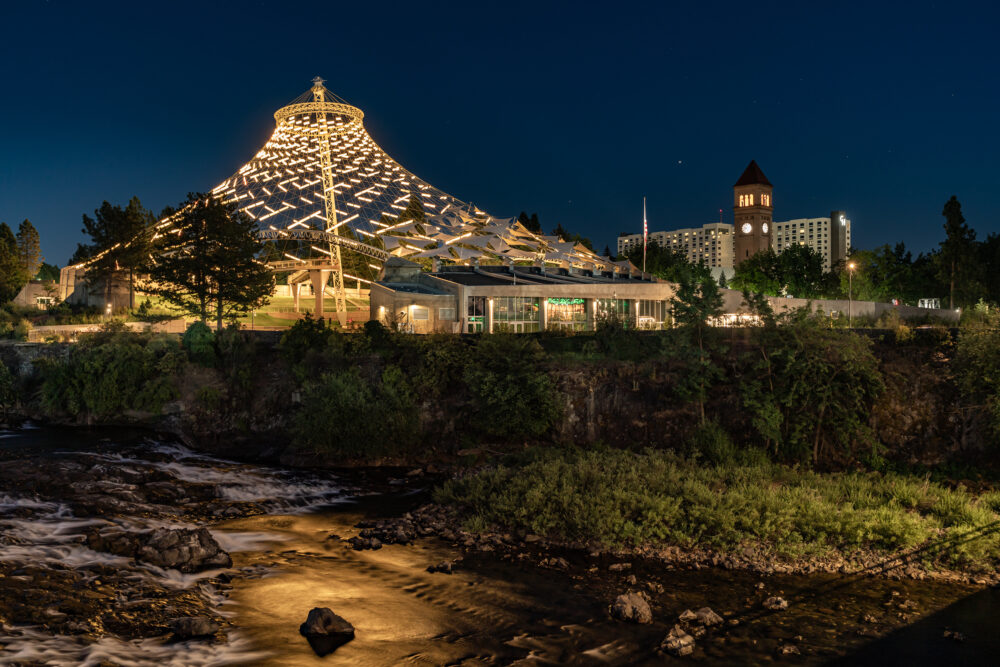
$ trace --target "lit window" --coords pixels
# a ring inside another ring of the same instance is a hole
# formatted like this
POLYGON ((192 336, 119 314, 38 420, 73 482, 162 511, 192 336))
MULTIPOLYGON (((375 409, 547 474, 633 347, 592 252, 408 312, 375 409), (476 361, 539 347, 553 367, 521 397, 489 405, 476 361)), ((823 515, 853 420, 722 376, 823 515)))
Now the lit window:
POLYGON ((425 307, 413 307, 413 320, 429 320, 429 309, 425 307))

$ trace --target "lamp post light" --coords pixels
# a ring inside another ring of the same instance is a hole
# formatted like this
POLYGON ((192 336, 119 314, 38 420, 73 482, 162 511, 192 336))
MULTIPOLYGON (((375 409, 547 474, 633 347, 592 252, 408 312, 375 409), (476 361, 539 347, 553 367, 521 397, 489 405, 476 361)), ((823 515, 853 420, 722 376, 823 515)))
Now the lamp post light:
POLYGON ((856 265, 854 262, 849 262, 847 266, 849 274, 849 328, 853 328, 853 307, 852 309, 853 300, 852 289, 853 275, 856 265))

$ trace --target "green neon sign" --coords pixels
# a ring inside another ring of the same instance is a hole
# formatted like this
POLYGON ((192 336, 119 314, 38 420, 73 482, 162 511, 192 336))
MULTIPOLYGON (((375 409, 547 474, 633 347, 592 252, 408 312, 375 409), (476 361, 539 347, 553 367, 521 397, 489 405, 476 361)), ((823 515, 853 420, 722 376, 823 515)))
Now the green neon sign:
POLYGON ((550 305, 575 305, 584 304, 585 300, 581 298, 548 298, 547 300, 550 305))

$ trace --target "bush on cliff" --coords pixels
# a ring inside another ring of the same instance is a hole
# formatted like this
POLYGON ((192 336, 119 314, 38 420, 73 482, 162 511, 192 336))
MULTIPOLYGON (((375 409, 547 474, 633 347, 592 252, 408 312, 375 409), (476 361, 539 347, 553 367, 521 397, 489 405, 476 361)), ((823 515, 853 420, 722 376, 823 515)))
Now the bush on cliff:
POLYGON ((477 343, 471 360, 464 370, 463 377, 471 395, 469 428, 489 436, 510 438, 539 436, 550 429, 561 413, 561 396, 546 370, 546 355, 535 339, 511 334, 496 334, 482 337, 477 343))
POLYGON ((300 445, 317 453, 356 458, 374 458, 402 453, 417 440, 418 420, 414 396, 399 367, 389 366, 376 378, 365 377, 358 368, 324 373, 318 380, 306 384, 302 403, 293 418, 293 436, 300 445))
POLYGON ((299 320, 285 332, 280 341, 279 348, 282 356, 293 365, 301 364, 311 352, 324 349, 335 335, 334 329, 329 325, 329 321, 322 318, 314 319, 308 312, 303 319, 299 320))
POLYGON ((84 340, 71 348, 64 360, 47 359, 40 362, 42 378, 41 397, 43 406, 49 413, 69 415, 90 420, 119 417, 127 410, 157 412, 176 395, 175 378, 186 357, 176 339, 165 335, 102 332, 84 340))
POLYGON ((6 417, 7 413, 15 406, 17 399, 14 376, 2 361, 0 361, 0 417, 6 417))
POLYGON ((859 448, 867 449, 874 446, 874 437, 869 426, 871 405, 885 388, 881 372, 869 340, 853 333, 825 328, 817 318, 808 317, 789 322, 785 326, 761 328, 753 332, 753 352, 748 355, 739 380, 743 406, 760 443, 780 458, 817 464, 822 461, 852 459, 859 448))
POLYGON ((1000 441, 1000 332, 993 330, 979 330, 967 329, 962 332, 957 345, 955 355, 955 366, 958 382, 966 408, 972 414, 980 416, 993 443, 1000 441))
POLYGON ((216 361, 215 348, 216 335, 204 322, 196 321, 189 326, 182 337, 182 345, 191 361, 196 364, 207 367, 213 367, 216 361))

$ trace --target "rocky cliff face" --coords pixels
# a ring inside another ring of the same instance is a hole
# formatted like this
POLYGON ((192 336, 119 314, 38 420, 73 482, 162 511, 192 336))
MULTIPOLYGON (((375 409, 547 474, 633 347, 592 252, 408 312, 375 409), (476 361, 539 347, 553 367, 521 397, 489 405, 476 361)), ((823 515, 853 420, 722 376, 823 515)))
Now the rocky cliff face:
MULTIPOLYGON (((132 413, 119 415, 115 422, 142 425, 176 434, 193 447, 232 457, 276 461, 297 465, 329 465, 322 458, 299 449, 289 435, 290 418, 300 401, 301 386, 277 353, 262 350, 251 382, 242 388, 227 383, 220 371, 189 365, 177 380, 180 397, 165 406, 160 414, 132 413)), ((673 390, 681 371, 660 358, 641 361, 552 361, 549 371, 564 399, 563 412, 550 438, 563 444, 667 447, 678 446, 698 421, 694 406, 681 400, 673 390)), ((937 463, 959 452, 981 449, 986 439, 974 411, 964 408, 955 383, 946 347, 877 343, 875 347, 887 390, 871 408, 871 427, 884 447, 886 457, 911 463, 937 463)), ((427 442, 405 462, 418 462, 450 457, 470 445, 470 431, 462 416, 469 397, 458 394, 435 399, 423 398, 419 406, 420 426, 427 442)), ((749 417, 741 411, 737 382, 737 346, 731 349, 727 378, 713 387, 709 399, 710 411, 737 440, 750 431, 749 417)), ((32 392, 34 367, 39 359, 66 356, 68 344, 10 344, 0 346, 0 359, 20 376, 22 385, 32 392)), ((28 417, 53 420, 37 405, 26 399, 23 412, 28 417)), ((522 443, 493 443, 498 446, 522 443)))

